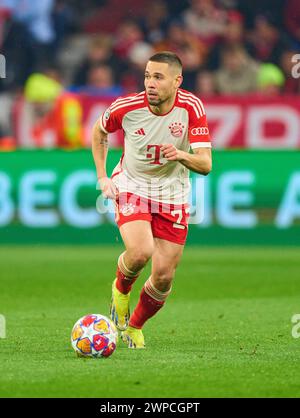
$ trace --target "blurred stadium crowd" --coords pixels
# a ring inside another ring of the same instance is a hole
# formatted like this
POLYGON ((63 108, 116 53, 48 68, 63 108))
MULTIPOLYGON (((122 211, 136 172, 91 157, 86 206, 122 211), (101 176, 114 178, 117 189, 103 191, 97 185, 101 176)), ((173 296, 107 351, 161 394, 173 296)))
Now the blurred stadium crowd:
POLYGON ((10 142, 14 136, 14 110, 20 96, 35 106, 36 115, 45 113, 62 92, 102 96, 116 96, 143 89, 143 71, 148 57, 158 50, 172 50, 181 57, 184 67, 184 88, 192 91, 201 97, 212 97, 216 95, 266 95, 270 97, 282 94, 297 95, 300 91, 300 78, 292 78, 292 57, 300 51, 300 9, 298 0, 87 0, 0 0, 0 37, 1 53, 6 59, 6 77, 0 79, 0 137, 10 142))

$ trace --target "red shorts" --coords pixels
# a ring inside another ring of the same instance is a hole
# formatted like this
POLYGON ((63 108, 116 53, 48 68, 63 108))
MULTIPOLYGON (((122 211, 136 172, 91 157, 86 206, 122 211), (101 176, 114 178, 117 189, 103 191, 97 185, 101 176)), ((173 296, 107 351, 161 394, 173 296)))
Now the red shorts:
POLYGON ((136 220, 143 220, 151 222, 152 232, 154 237, 164 239, 179 244, 184 245, 186 240, 188 229, 189 205, 187 204, 176 205, 172 204, 165 204, 153 201, 149 199, 138 196, 132 193, 127 193, 125 192, 120 194, 116 202, 115 220, 118 226, 119 227, 128 222, 136 220))

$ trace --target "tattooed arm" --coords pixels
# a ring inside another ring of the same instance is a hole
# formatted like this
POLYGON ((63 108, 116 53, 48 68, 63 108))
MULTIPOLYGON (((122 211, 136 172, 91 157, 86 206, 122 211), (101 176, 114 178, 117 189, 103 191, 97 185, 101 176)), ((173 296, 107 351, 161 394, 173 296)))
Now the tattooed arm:
POLYGON ((106 161, 108 150, 108 141, 107 134, 100 130, 99 123, 96 123, 93 128, 92 137, 92 151, 95 164, 97 173, 97 178, 107 177, 106 170, 106 161))
POLYGON ((107 177, 106 168, 106 162, 108 150, 108 141, 107 134, 102 131, 99 126, 99 123, 96 123, 93 128, 92 139, 92 152, 96 168, 97 174, 97 178, 101 189, 105 197, 115 199, 117 194, 117 190, 114 184, 111 179, 107 177))

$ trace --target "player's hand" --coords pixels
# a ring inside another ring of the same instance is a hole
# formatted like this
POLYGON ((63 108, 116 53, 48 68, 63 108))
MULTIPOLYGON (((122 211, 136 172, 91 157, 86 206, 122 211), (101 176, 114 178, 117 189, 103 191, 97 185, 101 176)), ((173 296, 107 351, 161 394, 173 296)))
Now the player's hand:
POLYGON ((108 177, 102 177, 98 179, 98 183, 102 192, 104 198, 113 199, 111 200, 116 200, 118 196, 118 190, 112 180, 108 177))
POLYGON ((165 144, 161 146, 161 151, 162 153, 164 158, 165 158, 169 161, 179 161, 183 159, 183 151, 177 149, 174 145, 175 144, 165 144))

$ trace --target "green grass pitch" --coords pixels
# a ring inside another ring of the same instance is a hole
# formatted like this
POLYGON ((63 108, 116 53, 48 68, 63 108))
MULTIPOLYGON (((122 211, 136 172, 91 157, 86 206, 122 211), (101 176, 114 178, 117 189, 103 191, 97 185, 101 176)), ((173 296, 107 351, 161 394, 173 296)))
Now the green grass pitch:
MULTIPOLYGON (((70 345, 70 332, 77 318, 89 313, 101 313, 107 316, 110 297, 111 283, 114 277, 116 261, 122 247, 37 247, 0 247, 0 314, 5 315, 7 324, 7 339, 0 339, 0 397, 240 397, 300 397, 300 340, 292 337, 292 316, 300 311, 300 257, 298 248, 215 248, 187 247, 177 273, 172 294, 161 312, 146 324, 144 331, 147 348, 139 351, 130 350, 120 341, 114 354, 108 359, 77 359, 70 345)), ((150 270, 148 266, 135 286, 132 296, 132 307, 136 303, 140 289, 150 270)))

